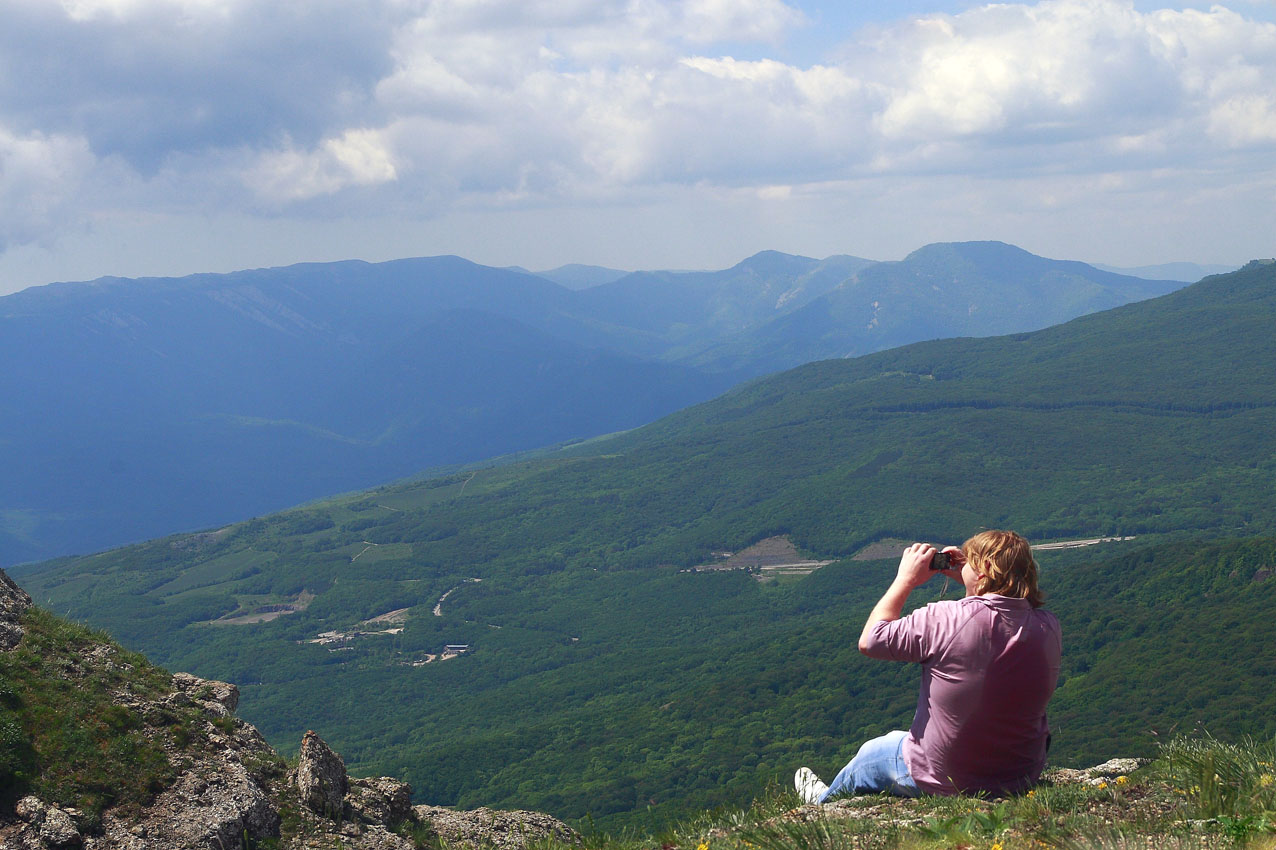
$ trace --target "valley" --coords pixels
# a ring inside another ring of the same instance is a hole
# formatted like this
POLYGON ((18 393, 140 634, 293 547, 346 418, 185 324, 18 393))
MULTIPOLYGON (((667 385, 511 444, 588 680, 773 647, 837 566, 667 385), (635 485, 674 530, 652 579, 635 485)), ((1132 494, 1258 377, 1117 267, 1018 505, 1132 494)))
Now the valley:
POLYGON ((1078 263, 1037 257, 1011 245, 990 242, 927 245, 895 263, 838 255, 817 259, 765 251, 716 271, 608 273, 577 289, 525 271, 487 267, 449 256, 368 263, 349 261, 176 278, 114 279, 36 287, 0 299, 0 396, 25 401, 0 411, 0 565, 16 564, 246 520, 300 503, 437 469, 538 455, 546 449, 638 427, 771 372, 826 358, 843 358, 931 338, 1026 331, 1178 289, 1182 282, 1128 277, 1078 263))
POLYGON ((1276 850, 1276 0, 606 0, 372 0, 368 3, 199 0, 0 0, 0 850, 1276 850), (916 555, 974 540, 962 565, 916 555), (859 789, 871 758, 892 775, 859 789))
MULTIPOLYGON (((865 664, 851 636, 895 569, 894 546, 915 539, 958 542, 983 525, 1012 526, 1037 544, 1048 602, 1064 623, 1069 649, 1053 715, 1057 731, 1052 757, 1064 764, 1154 751, 1156 736, 1196 725, 1272 734, 1268 657, 1220 667, 1232 644, 1268 646, 1276 527, 1276 391, 1267 317, 1276 311, 1276 265, 1258 263, 1174 293, 1033 333, 921 343, 851 360, 825 361, 754 381, 647 426, 531 457, 453 469, 235 524, 214 534, 177 535, 84 558, 68 558, 13 571, 41 605, 103 627, 167 665, 242 684, 242 713, 285 748, 307 728, 321 728, 358 772, 402 775, 432 804, 530 806, 615 827, 749 798, 800 763, 837 764, 851 742, 906 723, 915 695, 909 670, 865 664), (196 625, 299 597, 314 594, 306 609, 258 623, 215 629, 196 625), (802 561, 805 574, 759 583, 753 573, 802 561), (338 653, 308 642, 327 632, 355 636, 338 653), (466 648, 463 659, 432 663, 449 646, 466 648), (389 612, 404 615, 402 626, 378 620, 389 612)), ((921 605, 943 592, 939 582, 916 594, 921 605)))

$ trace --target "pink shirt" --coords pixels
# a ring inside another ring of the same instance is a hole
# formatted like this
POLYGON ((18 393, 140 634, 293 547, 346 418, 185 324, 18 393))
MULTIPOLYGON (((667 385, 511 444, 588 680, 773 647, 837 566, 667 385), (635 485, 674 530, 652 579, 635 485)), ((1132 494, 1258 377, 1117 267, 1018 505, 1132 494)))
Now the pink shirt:
POLYGON ((930 604, 896 621, 880 621, 872 628, 865 653, 874 658, 922 663, 923 674, 915 717, 902 751, 916 785, 924 792, 940 795, 983 790, 992 793, 1020 790, 1038 780, 1045 763, 1048 732, 1046 706, 1057 684, 1061 653, 1061 632, 1056 616, 1021 599, 990 594, 930 604))

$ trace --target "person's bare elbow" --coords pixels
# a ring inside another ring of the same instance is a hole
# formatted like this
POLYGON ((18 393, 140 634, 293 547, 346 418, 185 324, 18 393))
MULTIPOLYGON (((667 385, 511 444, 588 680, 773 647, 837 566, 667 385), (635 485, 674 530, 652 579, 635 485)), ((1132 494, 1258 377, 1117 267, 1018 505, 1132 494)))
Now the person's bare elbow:
POLYGON ((860 637, 858 644, 859 651, 866 656, 869 655, 870 642, 868 636, 865 634, 860 637))

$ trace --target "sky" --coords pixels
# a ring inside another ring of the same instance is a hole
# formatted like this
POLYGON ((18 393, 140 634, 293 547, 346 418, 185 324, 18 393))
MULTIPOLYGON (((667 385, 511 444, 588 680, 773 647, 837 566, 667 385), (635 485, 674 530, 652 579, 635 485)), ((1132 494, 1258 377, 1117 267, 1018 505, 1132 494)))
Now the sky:
POLYGON ((484 264, 544 269, 575 262, 622 268, 724 268, 764 248, 817 257, 841 253, 888 261, 930 242, 996 238, 1045 256, 1131 266, 1180 261, 1235 264, 1276 254, 1276 0, 1168 4, 1130 0, 1047 0, 991 4, 902 0, 274 0, 0 0, 0 294, 58 280, 215 272, 299 262, 457 254, 484 264))

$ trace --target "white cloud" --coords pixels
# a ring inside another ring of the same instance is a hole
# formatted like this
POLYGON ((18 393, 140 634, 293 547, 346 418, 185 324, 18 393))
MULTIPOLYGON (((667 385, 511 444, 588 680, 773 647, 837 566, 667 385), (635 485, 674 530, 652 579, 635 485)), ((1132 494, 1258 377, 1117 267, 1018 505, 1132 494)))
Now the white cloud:
POLYGON ((1102 136, 1114 121, 1121 125, 1156 120, 1156 113, 1178 108, 1181 66, 1177 69, 1162 46, 1153 41, 1148 21, 1128 4, 1106 0, 1047 0, 1034 6, 1014 5, 989 6, 959 16, 926 18, 892 32, 877 49, 884 56, 891 96, 877 123, 884 136, 891 139, 927 139, 1007 133, 1052 136, 1074 133, 1102 136))
POLYGON ((83 215, 77 207, 77 191, 94 165, 94 158, 83 138, 37 133, 18 135, 8 131, 0 124, 0 252, 10 244, 39 241, 64 226, 67 221, 80 221, 83 215))
MULTIPOLYGON (((354 6, 339 0, 284 4, 261 0, 16 0, 0 6, 0 137, 5 166, 0 187, 6 210, 35 209, 33 216, 0 213, 0 244, 36 240, 75 219, 66 201, 89 184, 85 202, 106 198, 152 211, 231 213, 268 209, 273 215, 341 216, 356 202, 423 218, 451 209, 605 201, 671 185, 789 204, 845 189, 848 180, 916 179, 922 175, 1021 180, 1147 172, 1210 173, 1215 180, 1238 182, 1276 152, 1276 25, 1255 22, 1236 9, 1138 11, 1128 0, 1067 0, 990 4, 955 15, 923 15, 854 36, 836 60, 793 62, 771 48, 807 23, 798 6, 778 0, 374 0, 354 6)), ((1039 194, 1066 206, 1070 198, 1053 183, 1039 194)), ((1121 191, 1099 180, 1096 192, 1121 191)))
POLYGON ((776 41, 791 28, 803 22, 804 18, 797 10, 777 0, 687 0, 684 9, 683 27, 687 38, 693 42, 710 43, 721 41, 776 41))
POLYGON ((1276 97, 1257 94, 1240 94, 1229 98, 1211 109, 1210 116, 1210 128, 1211 134, 1226 141, 1229 146, 1240 147, 1255 145, 1270 145, 1276 141, 1276 97))
POLYGON ((397 174, 392 157, 385 144, 383 134, 375 130, 358 129, 345 131, 338 137, 326 139, 315 150, 303 151, 292 148, 262 154, 254 165, 247 170, 243 180, 269 203, 284 203, 332 194, 349 187, 364 187, 394 180, 397 174))

